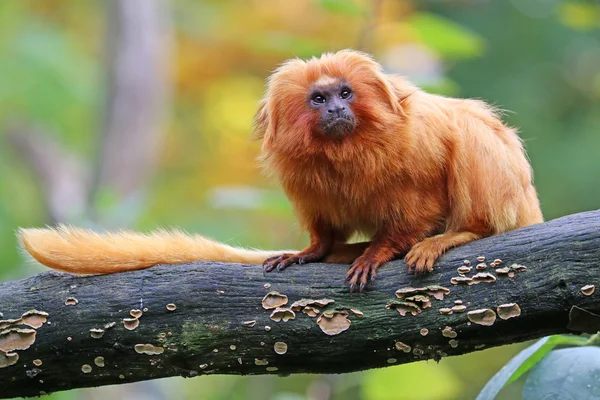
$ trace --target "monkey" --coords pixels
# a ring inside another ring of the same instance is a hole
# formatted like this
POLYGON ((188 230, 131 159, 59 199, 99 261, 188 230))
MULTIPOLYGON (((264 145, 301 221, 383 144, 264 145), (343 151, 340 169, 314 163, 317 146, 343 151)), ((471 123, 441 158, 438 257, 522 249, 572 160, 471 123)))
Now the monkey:
POLYGON ((198 235, 191 236, 179 231, 156 231, 146 235, 129 231, 101 234, 68 226, 40 229, 21 229, 18 233, 22 247, 38 261, 51 268, 77 273, 108 273, 145 268, 164 263, 170 264, 202 260, 261 264, 265 272, 281 271, 292 265, 316 262, 351 264, 345 278, 351 291, 363 291, 384 263, 403 257, 409 272, 422 273, 431 272, 438 258, 449 249, 479 239, 544 221, 533 182, 533 172, 517 130, 503 123, 499 110, 480 100, 453 98, 425 92, 403 76, 387 73, 371 55, 356 50, 346 49, 305 60, 296 58, 282 63, 267 80, 266 91, 255 115, 254 134, 262 143, 259 161, 265 173, 276 178, 290 201, 301 227, 309 233, 310 244, 301 251, 263 251, 234 248, 198 235), (368 236, 369 242, 348 243, 356 233, 368 236))

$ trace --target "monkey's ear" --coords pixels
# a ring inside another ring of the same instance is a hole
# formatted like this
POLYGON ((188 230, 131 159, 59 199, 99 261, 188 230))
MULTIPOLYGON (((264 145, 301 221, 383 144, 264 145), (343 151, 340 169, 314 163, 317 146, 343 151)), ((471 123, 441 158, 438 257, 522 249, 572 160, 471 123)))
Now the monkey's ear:
POLYGON ((254 127, 253 138, 259 140, 263 140, 263 147, 268 148, 272 140, 275 126, 274 122, 273 117, 269 111, 269 106, 267 98, 260 100, 258 109, 254 117, 254 127))
POLYGON ((390 106, 393 112, 397 114, 403 115, 404 113, 401 103, 400 88, 395 87, 394 81, 389 79, 388 77, 381 73, 378 80, 379 89, 390 106))
POLYGON ((417 87, 416 87, 404 77, 396 75, 387 75, 382 77, 387 83, 383 89, 385 91, 389 90, 391 94, 386 95, 387 98, 394 112, 402 116, 406 116, 406 100, 417 91, 417 87))

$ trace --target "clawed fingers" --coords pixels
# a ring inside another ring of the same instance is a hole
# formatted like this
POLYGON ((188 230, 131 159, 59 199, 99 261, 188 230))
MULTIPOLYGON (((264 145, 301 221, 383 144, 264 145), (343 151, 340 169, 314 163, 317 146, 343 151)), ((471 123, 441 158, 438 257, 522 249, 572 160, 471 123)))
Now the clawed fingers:
POLYGON ((263 266, 264 272, 270 272, 275 269, 279 272, 298 261, 298 257, 293 255, 287 254, 282 255, 269 258, 264 261, 263 266))
POLYGON ((348 272, 344 283, 349 283, 350 293, 354 292, 358 288, 358 292, 363 292, 366 286, 369 281, 373 281, 376 275, 376 271, 379 266, 377 263, 373 263, 360 260, 356 260, 348 272))
POLYGON ((420 248, 415 247, 406 255, 405 259, 405 263, 409 272, 413 272, 417 275, 432 271, 437 255, 422 251, 420 248))

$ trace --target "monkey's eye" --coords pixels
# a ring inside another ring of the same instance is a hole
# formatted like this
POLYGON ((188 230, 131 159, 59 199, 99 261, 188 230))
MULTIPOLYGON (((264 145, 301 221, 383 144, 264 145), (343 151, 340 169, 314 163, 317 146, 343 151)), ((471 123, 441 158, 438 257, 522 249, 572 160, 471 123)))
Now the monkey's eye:
POLYGON ((352 93, 351 90, 347 89, 343 89, 340 93, 340 97, 343 99, 347 99, 351 97, 352 93))
POLYGON ((326 102, 326 100, 324 96, 319 94, 317 94, 312 97, 312 101, 317 104, 322 104, 326 102))

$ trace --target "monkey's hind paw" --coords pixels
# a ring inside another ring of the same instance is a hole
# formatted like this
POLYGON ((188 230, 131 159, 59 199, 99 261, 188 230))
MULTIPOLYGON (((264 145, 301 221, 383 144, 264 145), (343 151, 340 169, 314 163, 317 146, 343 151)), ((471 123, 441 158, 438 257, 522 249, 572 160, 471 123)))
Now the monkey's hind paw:
POLYGON ((442 253, 430 247, 426 241, 415 244, 405 257, 405 262, 409 272, 415 271, 416 275, 433 271, 433 267, 436 260, 442 253))
POLYGON ((264 261, 263 266, 265 272, 269 272, 275 269, 279 272, 291 265, 296 264, 303 264, 318 261, 324 257, 320 254, 315 252, 301 252, 296 254, 283 254, 278 256, 270 257, 264 261))
POLYGON ((298 255, 288 254, 282 254, 282 255, 271 257, 265 260, 263 266, 264 272, 270 272, 275 269, 279 272, 283 270, 289 266, 295 264, 299 262, 300 258, 298 255))
POLYGON ((365 260, 359 257, 352 265, 347 274, 345 281, 345 283, 349 283, 350 292, 352 293, 358 286, 359 292, 363 292, 368 281, 373 281, 376 275, 376 271, 381 264, 376 262, 365 260))

